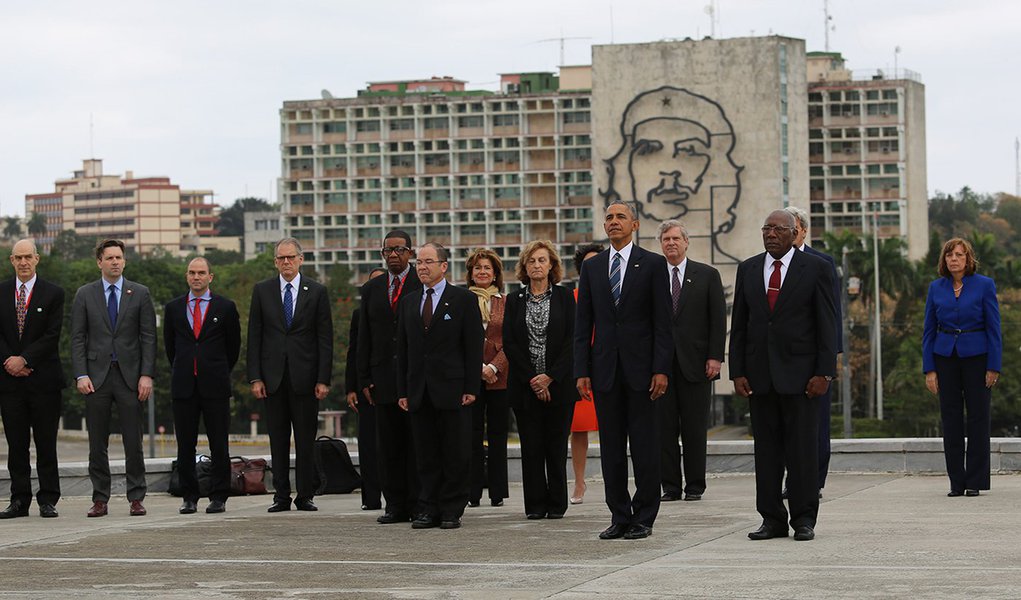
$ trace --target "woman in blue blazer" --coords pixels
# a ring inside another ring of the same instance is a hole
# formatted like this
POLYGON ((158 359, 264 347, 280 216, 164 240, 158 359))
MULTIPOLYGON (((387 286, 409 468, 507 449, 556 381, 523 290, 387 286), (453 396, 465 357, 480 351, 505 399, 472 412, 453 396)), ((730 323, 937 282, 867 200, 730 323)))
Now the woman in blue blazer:
POLYGON ((953 238, 944 244, 938 263, 939 278, 930 284, 926 303, 923 336, 923 369, 929 391, 939 396, 946 464, 951 486, 948 496, 979 496, 979 491, 990 489, 990 415, 991 389, 997 382, 1001 369, 1002 341, 999 310, 994 280, 976 273, 977 261, 971 244, 962 238, 953 238), (968 441, 966 453, 965 436, 968 441))

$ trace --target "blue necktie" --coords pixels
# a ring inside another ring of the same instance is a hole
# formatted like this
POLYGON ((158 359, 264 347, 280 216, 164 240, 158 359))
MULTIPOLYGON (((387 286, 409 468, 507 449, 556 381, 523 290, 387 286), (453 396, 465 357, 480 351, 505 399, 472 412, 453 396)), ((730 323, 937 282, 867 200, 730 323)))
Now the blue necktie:
POLYGON ((286 327, 289 329, 293 319, 293 305, 292 286, 289 282, 285 287, 285 292, 283 300, 284 315, 286 327))
POLYGON ((621 257, 619 253, 615 253, 611 268, 610 279, 611 292, 615 306, 619 305, 621 289, 621 257))
POLYGON ((108 313, 111 325, 111 330, 115 330, 117 321, 118 311, 118 302, 116 294, 116 287, 110 284, 109 288, 108 309, 108 313))

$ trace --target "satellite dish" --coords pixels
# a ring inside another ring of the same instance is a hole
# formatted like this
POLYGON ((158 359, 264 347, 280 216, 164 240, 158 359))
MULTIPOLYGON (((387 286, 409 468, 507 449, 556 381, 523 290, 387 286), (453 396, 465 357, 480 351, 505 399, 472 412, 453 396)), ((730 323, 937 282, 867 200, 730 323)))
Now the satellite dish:
POLYGON ((334 97, 330 92, 330 91, 326 89, 322 89, 321 92, 322 99, 326 100, 330 100, 334 99, 334 97))

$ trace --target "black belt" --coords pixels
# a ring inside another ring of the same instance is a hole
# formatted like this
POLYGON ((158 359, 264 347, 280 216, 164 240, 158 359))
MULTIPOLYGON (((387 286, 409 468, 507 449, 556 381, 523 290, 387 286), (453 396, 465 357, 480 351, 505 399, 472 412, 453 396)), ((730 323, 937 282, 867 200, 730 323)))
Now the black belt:
POLYGON ((957 336, 964 333, 984 332, 986 330, 983 328, 969 329, 952 329, 944 327, 941 325, 938 326, 938 331, 945 333, 950 334, 957 336))

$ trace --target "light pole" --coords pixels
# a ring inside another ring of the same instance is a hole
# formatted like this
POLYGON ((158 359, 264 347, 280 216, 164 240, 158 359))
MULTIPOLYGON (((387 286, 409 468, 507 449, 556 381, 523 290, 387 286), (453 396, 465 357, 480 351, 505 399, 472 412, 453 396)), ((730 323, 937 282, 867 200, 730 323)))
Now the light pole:
POLYGON ((857 295, 860 285, 860 280, 856 277, 851 278, 847 276, 849 269, 848 259, 849 249, 845 246, 842 250, 841 280, 841 295, 840 299, 843 317, 841 325, 842 330, 843 350, 841 354, 841 392, 844 438, 849 439, 853 437, 851 386, 850 353, 850 335, 849 296, 854 286, 853 294, 857 295))
POLYGON ((875 312, 874 316, 875 338, 874 342, 876 369, 876 415, 878 420, 883 421, 883 386, 882 363, 881 334, 881 320, 879 264, 878 255, 878 210, 873 215, 873 249, 874 271, 874 298, 875 312))

